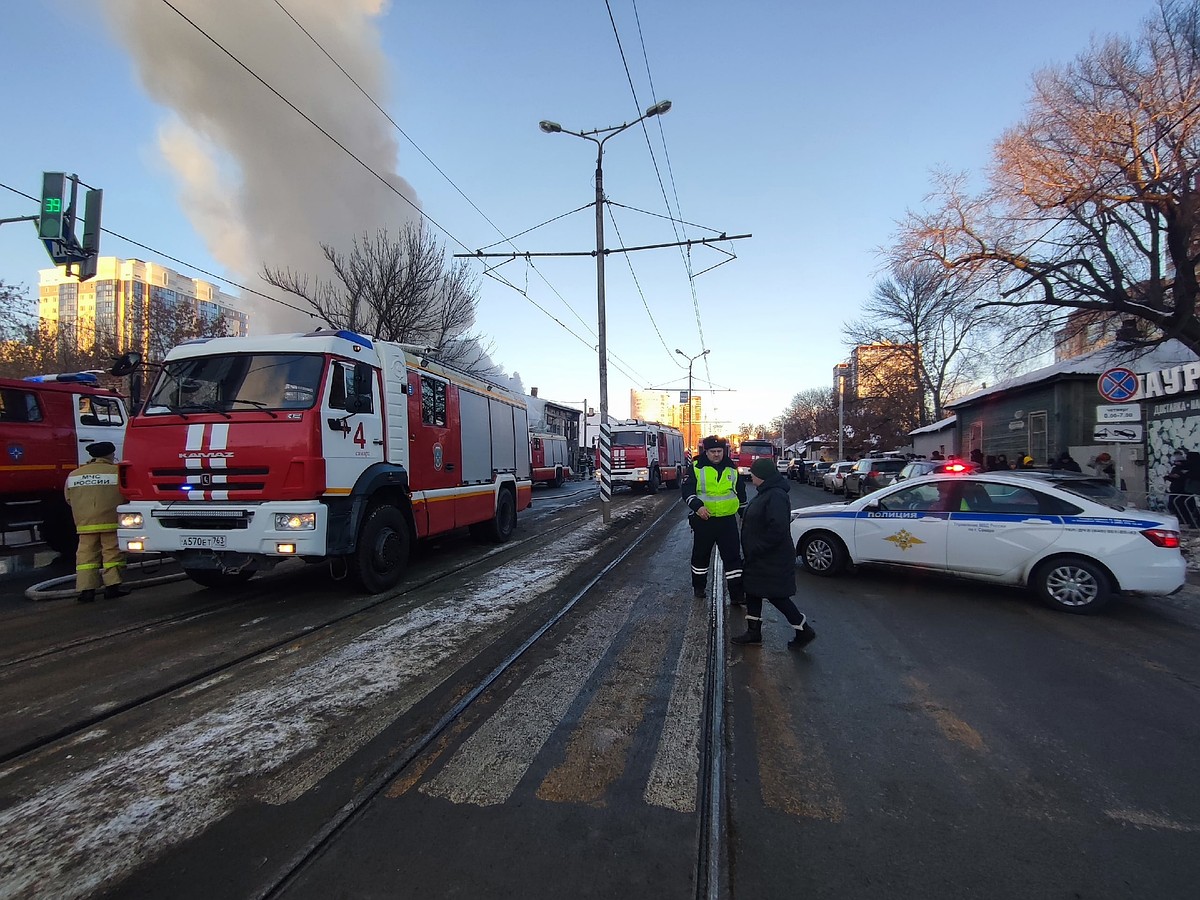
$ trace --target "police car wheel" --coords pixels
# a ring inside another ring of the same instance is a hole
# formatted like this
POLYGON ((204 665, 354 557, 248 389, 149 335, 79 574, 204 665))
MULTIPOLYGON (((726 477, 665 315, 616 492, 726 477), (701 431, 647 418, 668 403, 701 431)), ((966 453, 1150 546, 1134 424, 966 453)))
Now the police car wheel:
POLYGON ((839 538, 828 532, 819 531, 804 536, 800 543, 800 555, 807 570, 813 574, 825 577, 836 575, 842 572, 846 566, 848 555, 844 545, 839 538))
POLYGON ((1111 600, 1111 588, 1109 576, 1100 565, 1082 557, 1072 556, 1062 556, 1044 562, 1035 571, 1032 579, 1033 587, 1046 604, 1057 610, 1077 614, 1092 614, 1104 608, 1111 600))

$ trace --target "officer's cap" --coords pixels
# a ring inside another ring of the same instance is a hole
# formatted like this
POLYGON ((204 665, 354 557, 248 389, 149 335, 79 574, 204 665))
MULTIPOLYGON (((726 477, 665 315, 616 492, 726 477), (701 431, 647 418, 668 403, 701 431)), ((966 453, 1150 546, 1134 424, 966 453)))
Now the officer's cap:
POLYGON ((705 451, 727 447, 727 442, 725 438, 715 435, 711 435, 702 439, 701 444, 701 448, 705 451))
POLYGON ((115 446, 112 442, 104 441, 89 444, 85 447, 86 451, 94 458, 101 458, 114 455, 116 450, 115 446))

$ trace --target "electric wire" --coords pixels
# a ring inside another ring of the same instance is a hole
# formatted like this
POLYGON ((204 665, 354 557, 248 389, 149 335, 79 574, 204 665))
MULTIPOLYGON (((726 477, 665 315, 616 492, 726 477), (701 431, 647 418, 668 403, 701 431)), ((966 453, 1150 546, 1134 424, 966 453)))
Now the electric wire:
MULTIPOLYGON (((316 317, 314 311, 306 310, 207 270, 201 267, 105 227, 101 227, 101 232, 126 242, 189 269, 200 273, 212 279, 237 288, 242 291, 281 305, 314 318, 316 317)), ((38 198, 1 182, 0 187, 34 202, 39 203, 38 198)))
MULTIPOLYGON (((504 232, 450 177, 411 137, 326 49, 316 37, 278 0, 272 0, 276 5, 342 73, 354 86, 420 154, 501 237, 500 241, 482 248, 478 252, 507 242, 516 251, 513 239, 580 210, 568 212, 512 236, 505 236, 504 232)), ((595 335, 595 331, 589 324, 531 260, 526 263, 585 328, 595 335)), ((544 308, 533 302, 527 293, 522 293, 532 304, 558 324, 563 325, 556 317, 549 315, 544 308)))
MULTIPOLYGON (((691 249, 680 246, 679 250, 688 281, 701 349, 706 349, 706 345, 697 289, 691 259, 691 249)), ((612 28, 633 98, 636 107, 641 108, 636 89, 629 67, 609 0, 605 0, 612 28)), ((642 128, 666 209, 670 214, 671 206, 645 122, 643 121, 642 128)), ((653 88, 653 82, 636 4, 634 1, 633 7, 648 75, 651 86, 652 98, 657 103, 657 96, 653 88)), ((669 167, 669 157, 666 146, 665 130, 660 120, 658 124, 660 136, 669 167)), ((711 377, 708 355, 702 356, 705 372, 711 377)), ((677 209, 681 219, 681 213, 678 209, 678 192, 671 172, 672 183, 677 202, 677 209)), ((672 227, 678 241, 680 233, 672 220, 672 227)), ((672 361, 679 364, 672 356, 672 361)))

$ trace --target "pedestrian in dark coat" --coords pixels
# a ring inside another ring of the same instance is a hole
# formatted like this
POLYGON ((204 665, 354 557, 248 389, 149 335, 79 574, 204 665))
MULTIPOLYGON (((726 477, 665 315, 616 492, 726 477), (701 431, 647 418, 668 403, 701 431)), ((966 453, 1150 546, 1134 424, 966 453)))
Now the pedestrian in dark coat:
POLYGON ((788 486, 771 459, 760 458, 755 460, 750 469, 751 480, 758 492, 747 505, 742 524, 742 587, 745 594, 747 632, 732 639, 734 643, 748 645, 761 644, 762 604, 764 597, 784 615, 796 632, 788 646, 800 650, 817 636, 791 598, 796 593, 795 578, 795 551, 790 532, 791 508, 788 486))

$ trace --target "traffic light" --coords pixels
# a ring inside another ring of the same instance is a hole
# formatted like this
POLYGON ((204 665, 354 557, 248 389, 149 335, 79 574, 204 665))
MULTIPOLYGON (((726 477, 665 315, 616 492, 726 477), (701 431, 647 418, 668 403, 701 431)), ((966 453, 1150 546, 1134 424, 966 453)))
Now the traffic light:
POLYGON ((62 240, 69 222, 67 216, 69 199, 67 193, 67 175, 61 172, 44 172, 43 177, 43 185, 40 212, 38 222, 38 235, 41 240, 62 240))
POLYGON ((80 281, 85 281, 95 276, 97 272, 101 226, 102 189, 89 189, 85 195, 83 229, 81 248, 85 255, 78 265, 78 277, 80 281))

